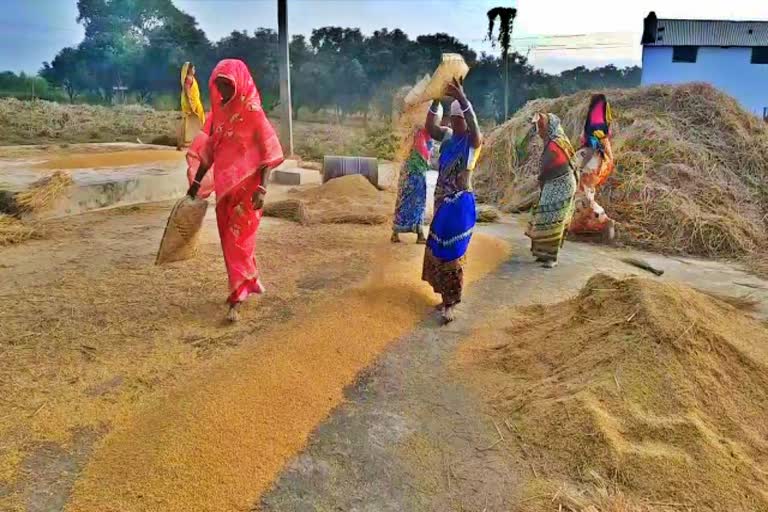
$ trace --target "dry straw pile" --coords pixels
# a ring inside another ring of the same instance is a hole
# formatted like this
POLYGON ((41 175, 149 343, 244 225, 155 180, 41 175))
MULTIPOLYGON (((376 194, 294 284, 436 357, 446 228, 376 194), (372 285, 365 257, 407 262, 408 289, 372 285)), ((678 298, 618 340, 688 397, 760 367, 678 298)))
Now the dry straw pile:
POLYGON ((36 181, 27 189, 14 195, 14 204, 18 214, 28 214, 44 210, 50 207, 64 192, 73 182, 70 174, 65 171, 57 171, 36 181))
POLYGON ((17 244, 30 239, 41 238, 43 234, 40 224, 31 219, 25 221, 21 219, 38 212, 43 211, 53 205, 56 200, 60 197, 73 182, 71 177, 66 171, 57 171, 35 182, 27 189, 13 195, 10 204, 5 206, 10 210, 5 213, 0 213, 0 246, 17 244))
POLYGON ((17 218, 12 216, 0 213, 0 246, 17 244, 27 240, 40 237, 40 230, 34 225, 28 224, 23 222, 17 218))
POLYGON ((593 276, 576 298, 556 305, 506 309, 473 334, 464 359, 471 381, 480 386, 496 413, 497 421, 508 432, 509 446, 532 467, 524 486, 526 511, 561 510, 578 511, 653 511, 704 510, 755 511, 768 509, 768 331, 763 324, 716 297, 686 287, 637 278, 619 280, 600 274, 593 276))
MULTIPOLYGON (((607 92, 615 116, 613 146, 617 161, 617 171, 597 199, 621 225, 621 237, 626 243, 655 250, 713 257, 743 257, 768 248, 765 220, 768 209, 768 125, 742 109, 734 99, 707 85, 691 84, 683 86, 662 86, 607 92)), ((536 111, 552 112, 560 117, 572 142, 578 142, 591 92, 583 92, 571 96, 530 102, 510 120, 488 136, 476 183, 480 198, 497 203, 510 212, 534 190, 542 143, 530 135, 528 119, 536 111)))

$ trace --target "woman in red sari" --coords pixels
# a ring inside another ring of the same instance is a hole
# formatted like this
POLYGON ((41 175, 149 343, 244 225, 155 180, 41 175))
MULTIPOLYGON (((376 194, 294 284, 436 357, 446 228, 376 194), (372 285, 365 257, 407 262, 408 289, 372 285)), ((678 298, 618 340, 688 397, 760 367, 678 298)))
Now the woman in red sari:
POLYGON ((252 293, 260 294, 264 291, 254 255, 256 236, 261 218, 270 170, 285 160, 278 138, 262 109, 260 96, 247 66, 241 60, 228 59, 220 61, 213 70, 209 83, 212 111, 207 128, 195 141, 189 155, 190 164, 197 159, 197 171, 188 192, 190 197, 209 195, 211 180, 217 197, 216 211, 217 223, 229 280, 230 293, 227 301, 230 307, 227 318, 231 321, 238 321, 240 304, 252 293), (205 174, 210 168, 213 178, 205 174))

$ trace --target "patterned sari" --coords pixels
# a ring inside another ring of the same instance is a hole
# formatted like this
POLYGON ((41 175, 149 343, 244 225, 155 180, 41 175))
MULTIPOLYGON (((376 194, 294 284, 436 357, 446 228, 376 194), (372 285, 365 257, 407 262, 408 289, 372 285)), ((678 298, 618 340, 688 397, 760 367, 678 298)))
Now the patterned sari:
POLYGON ((570 161, 574 154, 573 147, 564 132, 558 117, 553 114, 548 114, 548 128, 547 139, 542 157, 542 166, 540 175, 541 193, 537 206, 533 209, 530 223, 526 234, 532 239, 531 252, 539 260, 545 262, 556 262, 573 214, 575 193, 577 188, 577 180, 570 161))
POLYGON ((427 188, 426 183, 426 174, 429 169, 429 157, 431 146, 431 140, 426 129, 420 128, 414 135, 414 143, 410 155, 403 165, 400 174, 397 200, 392 230, 396 233, 419 233, 425 217, 427 188))
POLYGON ((442 296, 444 307, 453 306, 461 301, 463 286, 463 267, 476 220, 475 199, 472 191, 463 188, 459 182, 459 175, 465 170, 473 171, 481 149, 472 147, 469 134, 453 135, 449 131, 441 144, 439 163, 439 174, 435 194, 435 211, 431 225, 423 264, 422 279, 430 284, 435 292, 442 296))
POLYGON ((212 104, 212 111, 209 122, 211 134, 203 133, 196 139, 188 156, 191 166, 196 160, 214 163, 215 170, 210 169, 201 184, 200 193, 201 198, 215 190, 217 200, 216 211, 217 221, 229 282, 229 303, 234 304, 243 301, 249 294, 263 292, 259 277, 259 270, 254 256, 257 230, 262 216, 262 210, 254 210, 251 198, 261 184, 263 169, 276 167, 285 159, 277 135, 262 109, 260 96, 246 65, 240 60, 227 59, 218 63, 211 76, 209 84, 212 104), (225 77, 235 85, 235 94, 226 104, 222 104, 222 98, 214 81, 219 77, 225 77))

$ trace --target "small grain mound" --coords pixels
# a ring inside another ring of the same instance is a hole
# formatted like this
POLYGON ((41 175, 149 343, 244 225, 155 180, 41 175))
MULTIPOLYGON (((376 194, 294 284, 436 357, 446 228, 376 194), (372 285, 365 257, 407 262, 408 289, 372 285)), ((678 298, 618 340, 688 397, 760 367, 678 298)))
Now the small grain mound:
POLYGON ((350 175, 330 180, 322 185, 307 189, 292 191, 293 196, 292 200, 304 203, 311 223, 332 224, 357 224, 374 225, 387 223, 391 216, 394 205, 394 195, 388 192, 378 190, 363 175, 350 175))
POLYGON ((44 177, 34 183, 26 190, 18 193, 14 195, 14 203, 16 209, 19 214, 27 214, 42 211, 52 206, 56 199, 58 199, 73 182, 71 176, 65 171, 57 171, 49 175, 44 177))
MULTIPOLYGON (((659 251, 728 258, 741 257, 751 259, 768 249, 767 219, 768 201, 764 186, 768 176, 768 125, 741 108, 733 98, 706 84, 681 85, 607 91, 615 116, 613 146, 617 161, 617 170, 596 198, 610 216, 621 223, 620 236, 624 243, 659 251)), ((530 191, 534 189, 542 146, 538 137, 531 136, 529 117, 539 110, 559 115, 572 142, 578 142, 591 92, 586 91, 571 96, 531 101, 509 121, 488 135, 476 178, 478 196, 483 200, 496 203, 506 210, 524 209, 530 206, 530 191)))
POLYGON ((490 205, 478 205, 476 213, 478 223, 492 223, 497 222, 500 218, 500 212, 494 206, 490 205))
POLYGON ((474 334, 462 355, 474 383, 478 385, 514 439, 508 446, 532 467, 532 477, 526 486, 526 511, 563 510, 587 511, 622 510, 658 512, 676 510, 768 511, 768 329, 730 304, 691 288, 638 278, 619 280, 600 274, 592 277, 577 298, 555 305, 506 310, 474 334))
POLYGON ((0 246, 17 244, 30 239, 39 238, 40 234, 39 230, 34 226, 25 223, 15 217, 0 213, 0 246))
POLYGON ((304 201, 296 199, 288 199, 283 201, 269 202, 264 205, 263 213, 265 216, 285 219, 305 225, 310 223, 309 215, 304 201))

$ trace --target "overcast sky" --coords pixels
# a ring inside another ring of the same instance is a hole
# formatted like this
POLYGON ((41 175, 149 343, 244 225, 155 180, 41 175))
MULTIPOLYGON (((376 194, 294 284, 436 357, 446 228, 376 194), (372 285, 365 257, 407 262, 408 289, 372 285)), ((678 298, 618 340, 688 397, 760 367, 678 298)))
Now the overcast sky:
MULTIPOLYGON (((515 44, 520 52, 527 53, 535 65, 553 73, 579 65, 591 67, 611 63, 622 66, 639 63, 641 50, 639 43, 643 18, 654 9, 660 18, 692 18, 768 20, 768 0, 618 0, 597 3, 569 0, 289 0, 289 30, 293 33, 309 34, 313 28, 330 25, 360 27, 366 34, 383 27, 400 28, 413 37, 424 33, 448 32, 479 51, 494 51, 483 39, 487 26, 486 11, 493 6, 515 6, 519 12, 514 31, 515 44), (552 39, 543 36, 578 36, 552 39)), ((82 38, 83 30, 75 21, 77 15, 76 0, 0 0, 0 70, 35 72, 62 47, 77 44, 82 38)), ((232 31, 262 27, 276 28, 276 0, 173 0, 178 7, 194 16, 211 39, 215 40, 232 31)))

